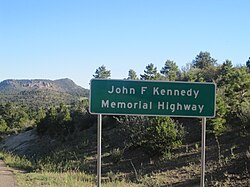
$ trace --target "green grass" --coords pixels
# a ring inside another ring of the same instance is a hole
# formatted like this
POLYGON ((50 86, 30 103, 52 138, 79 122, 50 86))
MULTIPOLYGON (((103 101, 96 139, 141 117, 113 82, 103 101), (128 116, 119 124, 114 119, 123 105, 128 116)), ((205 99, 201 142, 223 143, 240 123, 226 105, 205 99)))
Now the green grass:
MULTIPOLYGON (((40 167, 41 169, 41 163, 30 162, 27 158, 23 157, 6 152, 0 151, 0 159, 3 159, 8 166, 16 169, 14 172, 16 177, 17 183, 19 187, 49 186, 50 187, 93 187, 97 186, 96 183, 96 176, 94 175, 87 174, 83 172, 70 171, 62 172, 56 172, 40 171, 42 170, 37 168, 40 167), (25 171, 21 172, 20 169, 25 171)), ((120 180, 118 177, 114 177, 115 179, 111 181, 110 178, 106 178, 101 186, 105 187, 140 187, 141 185, 127 181, 124 179, 120 180)), ((52 165, 49 167, 53 167, 53 163, 52 165)), ((47 167, 49 166, 44 166, 47 167)))
MULTIPOLYGON (((50 172, 37 172, 33 173, 16 173, 16 177, 18 186, 21 187, 29 187, 40 186, 59 187, 93 187, 97 186, 96 181, 94 176, 79 172, 66 172, 62 173, 50 172)), ((141 187, 141 185, 128 182, 124 181, 116 181, 112 182, 105 182, 101 185, 104 187, 141 187)))
POLYGON ((6 164, 11 167, 20 169, 30 171, 34 169, 31 161, 30 161, 23 156, 24 157, 21 157, 17 155, 6 152, 0 151, 0 159, 3 159, 5 163, 6 164))
POLYGON ((84 186, 88 187, 95 186, 94 180, 94 177, 80 172, 67 172, 63 173, 49 172, 42 172, 22 173, 18 173, 17 171, 16 176, 18 186, 23 187, 45 186, 58 187, 77 187, 84 186))

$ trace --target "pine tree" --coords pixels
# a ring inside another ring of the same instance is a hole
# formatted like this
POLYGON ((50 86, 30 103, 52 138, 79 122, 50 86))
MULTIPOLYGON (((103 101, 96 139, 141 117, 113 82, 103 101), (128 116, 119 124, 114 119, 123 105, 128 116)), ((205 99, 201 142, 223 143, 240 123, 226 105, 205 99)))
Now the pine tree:
POLYGON ((215 59, 211 57, 209 52, 203 52, 201 51, 196 57, 194 61, 193 59, 193 63, 192 63, 194 68, 197 68, 202 69, 207 68, 207 67, 216 65, 217 60, 215 60, 215 59))
POLYGON ((105 79, 110 78, 111 74, 111 71, 110 70, 106 70, 106 67, 103 65, 101 66, 97 69, 96 70, 94 75, 92 76, 95 78, 100 78, 105 79))

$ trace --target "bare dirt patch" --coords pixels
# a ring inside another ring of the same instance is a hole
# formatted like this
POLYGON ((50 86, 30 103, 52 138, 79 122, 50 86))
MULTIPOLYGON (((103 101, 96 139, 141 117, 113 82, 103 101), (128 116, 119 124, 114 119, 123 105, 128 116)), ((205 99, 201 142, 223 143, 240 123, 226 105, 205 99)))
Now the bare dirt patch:
POLYGON ((0 187, 16 187, 16 183, 13 172, 12 171, 12 170, 7 167, 1 159, 0 162, 0 187))

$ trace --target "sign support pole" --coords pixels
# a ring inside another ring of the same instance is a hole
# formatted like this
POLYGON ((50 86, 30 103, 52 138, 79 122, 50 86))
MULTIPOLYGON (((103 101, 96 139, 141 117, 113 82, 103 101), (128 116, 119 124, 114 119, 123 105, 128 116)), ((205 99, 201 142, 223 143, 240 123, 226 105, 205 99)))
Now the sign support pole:
POLYGON ((201 149, 201 176, 200 187, 205 187, 205 148, 206 132, 206 118, 204 118, 206 117, 202 118, 202 134, 201 149))
POLYGON ((102 132, 101 134, 102 130, 102 115, 100 114, 98 114, 98 120, 97 120, 98 122, 97 127, 98 125, 97 129, 98 133, 97 131, 97 179, 98 185, 96 186, 101 187, 101 138, 102 140, 101 136, 102 132))

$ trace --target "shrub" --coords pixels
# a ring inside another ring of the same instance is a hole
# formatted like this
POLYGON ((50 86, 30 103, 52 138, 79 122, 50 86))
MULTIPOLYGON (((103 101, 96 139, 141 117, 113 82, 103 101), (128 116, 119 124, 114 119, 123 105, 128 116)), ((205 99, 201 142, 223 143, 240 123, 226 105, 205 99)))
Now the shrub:
POLYGON ((116 148, 112 150, 110 154, 110 156, 112 160, 113 163, 115 164, 121 161, 121 160, 123 156, 124 151, 118 148, 116 148))
POLYGON ((124 138, 123 142, 125 143, 125 147, 128 148, 133 148, 142 147, 142 145, 144 141, 146 130, 149 125, 150 121, 150 118, 145 116, 121 116, 117 117, 118 124, 118 133, 119 133, 121 138, 124 138))
POLYGON ((6 121, 2 118, 1 117, 0 115, 0 133, 5 133, 8 128, 6 121))
POLYGON ((216 114, 215 118, 209 119, 208 120, 208 127, 210 131, 216 135, 219 135, 225 132, 227 129, 226 125, 228 112, 228 106, 223 95, 222 91, 218 91, 218 93, 216 97, 216 114))
POLYGON ((156 117, 134 116, 127 116, 118 118, 119 123, 123 124, 120 127, 119 132, 122 133, 122 137, 125 137, 127 149, 132 147, 137 148, 139 147, 144 149, 143 150, 150 154, 158 154, 162 155, 166 152, 171 152, 171 150, 181 144, 184 137, 184 130, 181 125, 176 122, 168 117, 156 117))
POLYGON ((162 155, 166 153, 171 153, 171 150, 176 147, 182 144, 182 141, 184 137, 184 130, 181 126, 181 125, 175 122, 171 118, 167 117, 155 117, 157 118, 153 118, 151 122, 151 126, 146 129, 146 133, 145 140, 143 146, 146 150, 148 152, 151 154, 158 154, 162 155))

